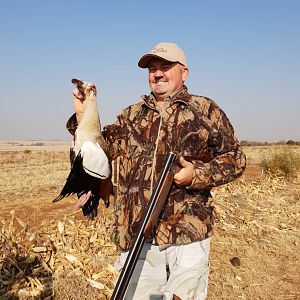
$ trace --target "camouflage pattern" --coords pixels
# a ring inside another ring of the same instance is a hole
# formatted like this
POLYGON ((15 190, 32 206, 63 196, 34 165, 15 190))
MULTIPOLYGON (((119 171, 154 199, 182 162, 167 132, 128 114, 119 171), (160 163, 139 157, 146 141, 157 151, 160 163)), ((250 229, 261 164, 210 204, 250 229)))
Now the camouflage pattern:
POLYGON ((202 240, 212 235, 213 223, 212 215, 213 211, 210 195, 211 188, 232 181, 242 174, 246 165, 246 159, 234 134, 233 128, 225 114, 211 99, 205 97, 190 95, 184 85, 179 92, 171 97, 166 98, 164 102, 164 109, 158 110, 153 95, 143 96, 140 102, 132 105, 125 109, 118 117, 116 123, 104 127, 103 135, 108 144, 108 154, 111 160, 115 159, 120 156, 117 193, 114 209, 114 219, 112 229, 112 239, 121 250, 128 250, 132 244, 153 189, 162 169, 167 153, 171 151, 193 163, 195 168, 192 184, 186 188, 180 188, 174 184, 158 225, 153 234, 154 242, 163 248, 171 244, 182 244, 202 240))

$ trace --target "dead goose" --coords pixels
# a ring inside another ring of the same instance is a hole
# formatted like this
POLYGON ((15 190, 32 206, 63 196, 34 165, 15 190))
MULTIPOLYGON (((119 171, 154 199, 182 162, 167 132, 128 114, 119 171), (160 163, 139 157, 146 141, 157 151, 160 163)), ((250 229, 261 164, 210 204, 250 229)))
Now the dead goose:
POLYGON ((101 126, 97 107, 96 92, 96 86, 92 83, 87 83, 73 78, 72 83, 85 94, 84 109, 83 115, 75 132, 75 142, 74 149, 75 155, 69 175, 63 188, 59 195, 51 202, 56 202, 72 194, 78 194, 77 208, 82 208, 84 215, 91 219, 97 216, 97 209, 100 198, 104 199, 106 207, 109 205, 109 197, 112 191, 111 174, 111 167, 108 159, 104 151, 106 143, 101 133, 101 126))

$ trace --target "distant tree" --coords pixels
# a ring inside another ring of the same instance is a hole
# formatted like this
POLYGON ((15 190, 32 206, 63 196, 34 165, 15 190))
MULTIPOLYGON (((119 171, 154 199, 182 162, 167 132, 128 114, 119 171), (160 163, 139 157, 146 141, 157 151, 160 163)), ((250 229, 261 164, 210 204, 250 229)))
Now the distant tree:
POLYGON ((247 146, 251 146, 251 142, 250 142, 246 140, 242 140, 240 143, 241 146, 243 147, 247 146))
POLYGON ((279 141, 274 144, 279 145, 285 145, 286 143, 286 141, 282 140, 279 141))
POLYGON ((288 140, 287 143, 287 145, 297 145, 297 142, 292 140, 288 140))
POLYGON ((33 143, 29 146, 44 146, 44 143, 42 142, 36 142, 34 143, 33 143))

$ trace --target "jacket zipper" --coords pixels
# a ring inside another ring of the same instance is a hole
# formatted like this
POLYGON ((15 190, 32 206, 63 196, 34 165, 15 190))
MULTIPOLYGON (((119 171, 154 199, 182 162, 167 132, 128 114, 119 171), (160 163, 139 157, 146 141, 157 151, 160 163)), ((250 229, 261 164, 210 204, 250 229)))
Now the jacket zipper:
POLYGON ((154 177, 157 160, 156 154, 157 154, 159 139, 161 133, 161 129, 163 118, 163 117, 165 110, 165 104, 164 102, 163 107, 161 110, 156 110, 159 112, 160 116, 160 121, 159 125, 157 138, 156 140, 156 144, 154 152, 153 162, 152 166, 151 181, 150 192, 152 195, 154 182, 154 177))

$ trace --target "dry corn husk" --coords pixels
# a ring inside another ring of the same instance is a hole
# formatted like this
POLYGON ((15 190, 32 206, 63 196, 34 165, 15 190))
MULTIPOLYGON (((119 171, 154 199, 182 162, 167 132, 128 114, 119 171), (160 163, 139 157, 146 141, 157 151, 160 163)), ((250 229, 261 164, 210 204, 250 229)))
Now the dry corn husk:
MULTIPOLYGON (((107 234, 107 229, 109 226, 109 220, 100 220, 90 223, 86 221, 76 220, 66 216, 63 221, 51 221, 36 232, 31 232, 25 222, 16 217, 15 212, 11 211, 11 220, 7 222, 2 221, 1 234, 1 247, 5 245, 5 251, 1 253, 1 264, 0 291, 6 289, 11 295, 11 284, 17 278, 21 278, 13 291, 20 299, 44 299, 53 297, 55 292, 56 278, 81 278, 93 289, 97 292, 96 298, 103 299, 108 299, 112 292, 113 286, 118 274, 114 270, 112 266, 109 262, 113 262, 117 254, 115 246, 111 242, 107 234)), ((63 299, 63 296, 56 295, 56 299, 63 299)), ((57 290, 61 293, 60 289, 57 290)))

